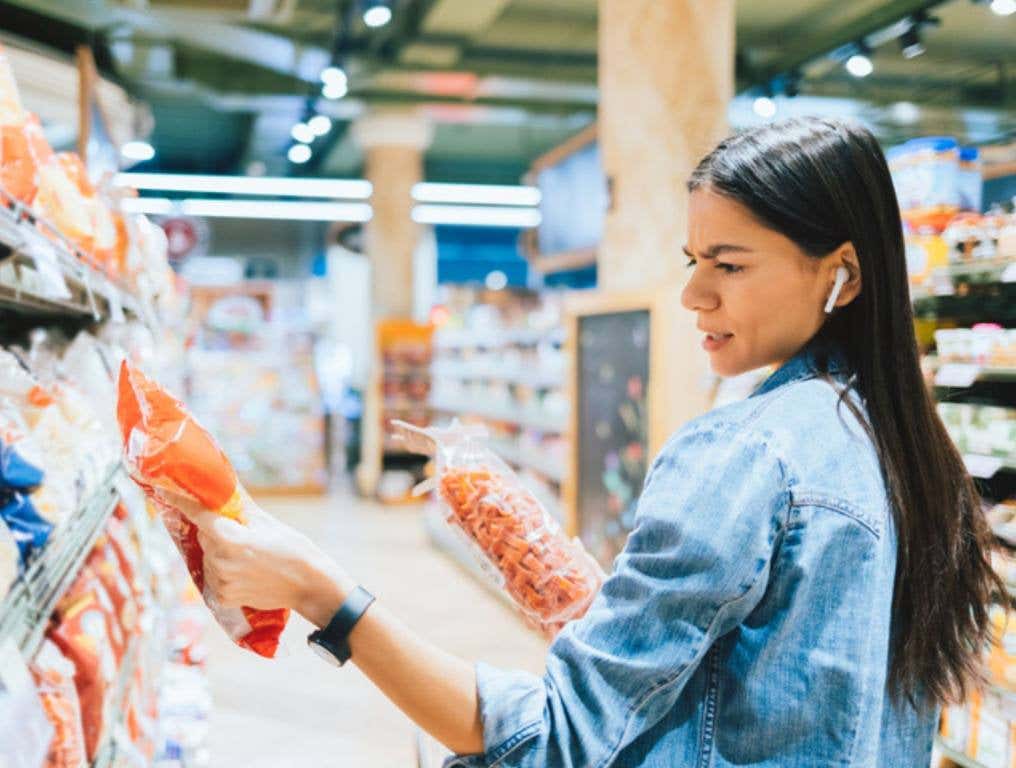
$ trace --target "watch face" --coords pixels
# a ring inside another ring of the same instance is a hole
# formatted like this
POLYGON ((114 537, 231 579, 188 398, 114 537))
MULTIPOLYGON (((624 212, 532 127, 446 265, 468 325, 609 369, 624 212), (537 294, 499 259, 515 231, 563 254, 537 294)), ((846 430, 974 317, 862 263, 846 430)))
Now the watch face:
POLYGON ((341 662, 324 646, 312 639, 308 639, 308 644, 313 651, 321 658, 333 666, 338 667, 342 666, 341 662))

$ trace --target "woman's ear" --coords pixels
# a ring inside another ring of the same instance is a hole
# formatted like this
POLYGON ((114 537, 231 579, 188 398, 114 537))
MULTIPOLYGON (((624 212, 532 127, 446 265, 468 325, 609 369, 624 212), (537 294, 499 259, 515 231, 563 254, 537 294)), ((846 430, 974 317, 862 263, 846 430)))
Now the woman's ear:
POLYGON ((828 262, 831 268, 830 273, 834 276, 830 279, 835 281, 835 272, 840 266, 847 270, 847 279, 843 284, 834 305, 839 308, 849 305, 862 291, 862 276, 858 256, 852 242, 846 242, 837 248, 830 256, 828 262))

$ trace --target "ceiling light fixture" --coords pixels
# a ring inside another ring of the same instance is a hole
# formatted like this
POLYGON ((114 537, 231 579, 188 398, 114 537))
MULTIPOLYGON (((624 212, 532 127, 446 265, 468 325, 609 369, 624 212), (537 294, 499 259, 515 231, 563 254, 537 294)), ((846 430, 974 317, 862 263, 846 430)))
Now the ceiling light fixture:
POLYGON ((320 137, 325 135, 332 129, 332 123, 331 119, 323 115, 314 115, 307 123, 307 124, 314 135, 320 137))
POLYGON ((411 214, 413 221, 423 224, 523 228, 537 227, 543 220, 539 210, 534 208, 479 206, 435 205, 425 204, 414 206, 411 214))
POLYGON ((348 85, 345 83, 333 82, 335 83, 326 83, 322 89, 322 96, 330 100, 339 100, 345 97, 348 93, 348 85))
POLYGON ((993 0, 990 4, 990 8, 993 13, 999 16, 1005 17, 1016 13, 1016 0, 993 0))
POLYGON ((348 77, 345 71, 341 68, 335 65, 331 65, 322 71, 320 77, 321 81, 326 85, 337 84, 348 85, 348 77))
POLYGON ((288 159, 295 164, 303 164, 309 161, 312 156, 312 150, 308 145, 299 143, 290 147, 287 154, 288 159))
POLYGON ((307 178, 227 176, 148 173, 120 173, 114 179, 114 185, 142 190, 170 192, 316 198, 329 198, 365 200, 372 196, 372 183, 361 179, 319 179, 307 178))
POLYGON ((874 70, 874 65, 867 53, 862 51, 851 55, 847 60, 845 66, 848 72, 855 78, 863 78, 869 76, 874 70))
POLYGON ((141 141, 130 141, 121 146, 121 155, 126 159, 138 162, 143 162, 151 160, 155 157, 155 150, 149 142, 141 141))
POLYGON ((191 198, 181 202, 180 209, 184 215, 212 217, 255 219, 368 222, 372 216, 371 205, 364 203, 345 203, 267 200, 224 200, 191 198))
POLYGON ((169 215, 173 213, 175 205, 173 201, 167 198, 149 197, 142 197, 132 198, 128 197, 121 200, 121 209, 123 213, 132 214, 163 215, 169 215))
POLYGON ((296 141, 306 144, 312 143, 316 137, 316 135, 312 128, 306 123, 300 122, 293 126, 291 133, 292 138, 296 141))
POLYGON ((388 24, 392 18, 392 12, 390 8, 383 4, 375 2, 366 9, 363 14, 363 20, 366 25, 371 28, 379 28, 388 24))
POLYGON ((926 49, 921 39, 918 27, 915 25, 901 35, 899 39, 902 55, 907 59, 912 59, 925 53, 926 49))
POLYGON ((413 200, 426 203, 447 203, 485 205, 525 206, 534 207, 540 204, 542 196, 538 188, 530 186, 462 184, 423 182, 414 185, 411 192, 413 200))

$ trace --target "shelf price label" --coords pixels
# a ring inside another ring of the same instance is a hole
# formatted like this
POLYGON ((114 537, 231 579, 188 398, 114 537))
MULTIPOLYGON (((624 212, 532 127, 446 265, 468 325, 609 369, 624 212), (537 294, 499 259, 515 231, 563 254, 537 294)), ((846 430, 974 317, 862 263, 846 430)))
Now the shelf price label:
POLYGON ((969 473, 974 477, 985 479, 990 479, 1001 469, 1004 463, 1002 459, 998 457, 975 454, 964 454, 963 459, 969 473))
POLYGON ((978 379, 982 371, 981 366, 973 364, 949 363, 941 366, 935 376, 935 385, 941 387, 968 388, 978 379))

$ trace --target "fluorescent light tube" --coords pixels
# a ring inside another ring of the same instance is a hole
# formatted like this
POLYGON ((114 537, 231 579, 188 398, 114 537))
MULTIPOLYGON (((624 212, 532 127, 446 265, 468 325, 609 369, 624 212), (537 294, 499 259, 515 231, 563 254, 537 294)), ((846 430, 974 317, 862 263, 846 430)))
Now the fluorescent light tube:
POLYGON ((248 195, 353 199, 368 199, 373 192, 370 181, 354 179, 316 179, 304 178, 192 175, 149 173, 120 173, 114 178, 115 185, 131 187, 141 190, 248 195))
POLYGON ((412 209, 412 219, 420 224, 529 228, 538 226, 542 220, 540 211, 535 208, 494 207, 490 206, 419 205, 412 209))
POLYGON ((170 215, 174 209, 174 202, 167 198, 147 197, 140 197, 136 198, 125 198, 121 200, 121 209, 124 213, 133 214, 164 215, 170 215))
POLYGON ((193 199, 183 200, 179 208, 184 215, 212 217, 288 220, 365 222, 372 218, 372 207, 365 203, 352 203, 246 200, 193 199))
POLYGON ((433 183, 424 182, 415 184, 412 190, 413 199, 419 202, 430 203, 446 203, 494 205, 538 206, 542 198, 539 188, 527 186, 433 183))

